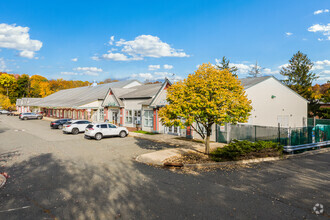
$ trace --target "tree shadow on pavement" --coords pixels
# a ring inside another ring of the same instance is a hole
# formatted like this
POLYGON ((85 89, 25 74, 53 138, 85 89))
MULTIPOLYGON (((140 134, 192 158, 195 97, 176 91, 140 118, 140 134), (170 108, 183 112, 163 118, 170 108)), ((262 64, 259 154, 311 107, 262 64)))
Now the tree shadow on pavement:
MULTIPOLYGON (((182 174, 163 169, 152 167, 132 161, 117 159, 106 164, 94 164, 83 161, 59 160, 51 154, 43 154, 5 168, 10 176, 4 188, 0 188, 0 219, 40 219, 44 218, 73 219, 190 219, 227 219, 232 218, 245 219, 258 218, 263 219, 306 218, 310 219, 317 217, 310 212, 316 201, 324 202, 329 194, 327 190, 328 161, 324 157, 317 159, 322 162, 319 174, 309 161, 303 164, 298 161, 282 161, 275 163, 263 163, 252 168, 244 168, 228 171, 218 170, 197 175, 182 174), (20 207, 29 207, 15 211, 2 211, 20 207), (305 169, 304 176, 296 170, 305 169), (325 181, 319 181, 320 174, 325 181)), ((329 203, 323 203, 327 208, 329 203)))
MULTIPOLYGON (((152 179, 141 174, 136 166, 138 164, 130 160, 125 163, 119 161, 109 164, 88 165, 83 162, 62 161, 55 158, 50 154, 43 154, 5 168, 5 172, 9 173, 11 177, 7 181, 6 185, 0 191, 0 219, 37 219, 48 218, 69 219, 114 219, 118 218, 127 219, 152 219, 156 218, 157 209, 153 210, 146 205, 150 202, 144 202, 153 198, 157 198, 162 197, 166 194, 159 192, 152 179), (7 210, 21 207, 29 207, 15 211, 9 211, 7 210)), ((166 203, 170 203, 173 198, 165 198, 166 203)))
POLYGON ((181 146, 175 145, 171 145, 166 143, 158 142, 150 140, 148 140, 140 138, 134 138, 135 142, 136 145, 143 149, 152 150, 160 150, 172 148, 177 148, 181 146))

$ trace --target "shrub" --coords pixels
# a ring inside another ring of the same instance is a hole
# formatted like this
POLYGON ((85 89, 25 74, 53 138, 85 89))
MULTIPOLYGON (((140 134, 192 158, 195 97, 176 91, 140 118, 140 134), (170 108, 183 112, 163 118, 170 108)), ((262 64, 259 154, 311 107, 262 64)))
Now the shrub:
POLYGON ((244 140, 245 141, 240 141, 234 140, 233 142, 222 148, 218 148, 210 154, 211 159, 217 161, 221 161, 238 160, 242 158, 251 157, 258 157, 277 156, 281 155, 283 151, 283 146, 279 145, 276 143, 269 141, 262 141, 252 142, 244 140))

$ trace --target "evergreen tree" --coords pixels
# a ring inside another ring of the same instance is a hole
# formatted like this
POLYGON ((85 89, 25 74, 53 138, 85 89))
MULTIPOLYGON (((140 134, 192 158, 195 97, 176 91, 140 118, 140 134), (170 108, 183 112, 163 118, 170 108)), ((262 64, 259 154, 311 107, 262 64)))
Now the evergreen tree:
POLYGON ((311 72, 313 65, 312 61, 308 58, 306 54, 304 54, 299 51, 289 60, 289 64, 281 69, 280 74, 286 77, 286 79, 282 81, 285 84, 302 96, 310 101, 313 97, 313 93, 312 86, 313 81, 317 79, 318 77, 314 74, 316 73, 311 72))
POLYGON ((30 83, 30 79, 28 75, 26 74, 22 74, 24 75, 19 76, 17 80, 17 90, 18 96, 19 98, 23 97, 27 97, 29 93, 30 83))
POLYGON ((257 62, 256 60, 256 64, 252 67, 251 68, 249 71, 249 75, 252 77, 256 77, 261 76, 262 72, 261 73, 262 68, 260 66, 259 67, 257 62))
POLYGON ((223 56, 221 61, 220 63, 216 65, 219 70, 223 70, 227 69, 228 71, 232 73, 232 75, 237 77, 237 72, 238 70, 236 66, 234 66, 230 67, 229 62, 230 64, 230 60, 228 58, 227 60, 225 56, 223 56))

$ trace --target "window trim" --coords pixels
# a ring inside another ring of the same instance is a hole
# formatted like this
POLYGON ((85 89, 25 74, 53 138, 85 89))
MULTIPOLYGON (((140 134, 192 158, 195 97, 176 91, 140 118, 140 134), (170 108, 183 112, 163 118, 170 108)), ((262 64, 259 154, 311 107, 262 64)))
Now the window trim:
POLYGON ((154 124, 153 118, 154 120, 153 110, 144 110, 144 115, 143 113, 144 120, 143 118, 144 125, 143 123, 144 127, 153 127, 153 122, 154 124))

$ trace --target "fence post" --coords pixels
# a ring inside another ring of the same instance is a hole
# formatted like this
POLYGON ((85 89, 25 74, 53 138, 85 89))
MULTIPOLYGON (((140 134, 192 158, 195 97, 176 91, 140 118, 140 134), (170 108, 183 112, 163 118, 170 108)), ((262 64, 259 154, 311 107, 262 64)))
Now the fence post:
POLYGON ((257 140, 257 130, 255 129, 257 129, 256 125, 254 126, 255 130, 255 143, 257 140))
POLYGON ((216 135, 216 142, 218 142, 218 133, 219 131, 218 124, 215 125, 216 135))
POLYGON ((226 140, 227 138, 227 143, 230 143, 230 136, 231 128, 230 123, 228 123, 226 124, 227 128, 227 137, 226 140))
POLYGON ((289 144, 287 145, 291 146, 291 127, 289 127, 288 130, 288 134, 289 144))
POLYGON ((281 143, 281 139, 280 130, 281 132, 280 127, 280 123, 278 123, 278 141, 280 145, 281 143))
POLYGON ((316 117, 314 115, 313 120, 313 127, 317 126, 316 125, 316 117))

